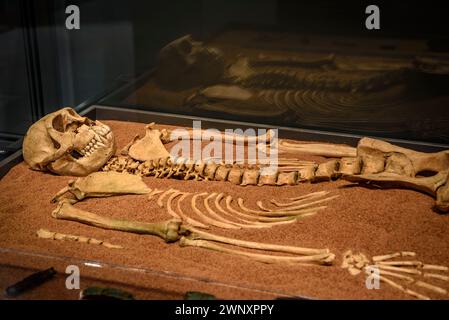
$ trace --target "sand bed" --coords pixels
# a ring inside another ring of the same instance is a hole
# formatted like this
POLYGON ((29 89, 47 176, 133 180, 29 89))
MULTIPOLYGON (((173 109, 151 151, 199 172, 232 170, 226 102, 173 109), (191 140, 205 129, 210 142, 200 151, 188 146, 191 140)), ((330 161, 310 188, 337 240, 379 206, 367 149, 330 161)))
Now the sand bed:
MULTIPOLYGON (((349 299, 409 299, 410 297, 386 285, 377 290, 366 290, 364 275, 353 276, 340 267, 342 254, 349 249, 369 256, 406 250, 418 252, 417 259, 433 264, 449 265, 449 216, 432 212, 434 200, 429 196, 410 190, 384 190, 350 186, 343 181, 280 187, 237 186, 223 182, 182 181, 170 179, 143 178, 149 187, 163 189, 173 188, 189 192, 225 192, 234 197, 243 197, 250 205, 261 199, 286 198, 326 189, 339 198, 330 201, 327 208, 316 215, 292 224, 263 229, 226 230, 213 228, 214 233, 247 240, 319 248, 328 248, 338 256, 333 266, 288 266, 258 263, 244 258, 197 248, 183 248, 176 244, 166 244, 160 238, 104 230, 68 221, 55 220, 50 214, 55 207, 50 201, 53 195, 67 184, 70 178, 30 170, 24 162, 12 169, 0 182, 0 247, 51 256, 68 257, 68 260, 47 259, 41 256, 19 255, 2 252, 0 256, 0 289, 22 277, 26 270, 46 268, 52 266, 63 273, 70 259, 98 261, 111 266, 129 266, 152 272, 126 271, 115 268, 82 268, 83 288, 91 283, 106 283, 135 293, 138 298, 181 298, 187 290, 198 290, 208 292, 220 298, 272 298, 286 296, 303 296, 316 298, 349 299), (40 227, 62 233, 75 234, 101 239, 124 247, 124 249, 112 249, 88 244, 38 239, 35 233, 40 227)), ((87 199, 75 206, 95 213, 116 218, 153 222, 170 219, 167 212, 145 196, 128 195, 101 199, 87 199)), ((143 132, 144 124, 113 121, 105 121, 115 133, 119 149, 131 140, 135 134, 143 132)), ((23 297, 34 298, 76 298, 77 293, 65 290, 63 277, 23 297)), ((421 293, 440 300, 445 297, 422 289, 421 293)), ((303 156, 305 160, 321 160, 316 157, 303 156)), ((432 282, 448 289, 448 283, 432 282)))

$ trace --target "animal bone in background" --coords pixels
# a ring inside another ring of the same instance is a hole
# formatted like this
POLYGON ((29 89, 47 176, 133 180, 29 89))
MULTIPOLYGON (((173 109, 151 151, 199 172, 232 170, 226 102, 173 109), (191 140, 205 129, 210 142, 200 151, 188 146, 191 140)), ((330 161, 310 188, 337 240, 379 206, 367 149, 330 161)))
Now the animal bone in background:
POLYGON ((69 192, 75 196, 78 201, 88 197, 103 197, 127 194, 146 194, 151 191, 143 181, 141 177, 125 173, 111 172, 96 172, 84 177, 69 181, 68 186, 59 191, 53 198, 51 202, 58 202, 61 197, 66 193, 69 192))
POLYGON ((136 160, 143 161, 149 161, 161 158, 166 158, 170 156, 169 152, 165 148, 161 141, 161 130, 153 129, 155 124, 151 123, 145 127, 146 131, 144 138, 140 138, 137 136, 120 152, 124 155, 128 155, 136 160))
POLYGON ((90 244, 100 245, 108 248, 119 249, 123 248, 122 246, 116 245, 110 243, 105 241, 87 237, 67 234, 58 233, 56 232, 52 232, 46 229, 39 229, 36 233, 39 238, 45 239, 60 240, 71 241, 90 244))
POLYGON ((205 46, 202 42, 194 40, 191 35, 186 35, 171 42, 161 49, 158 58, 156 70, 156 81, 162 87, 167 89, 178 90, 211 84, 219 82, 225 73, 225 62, 224 55, 219 49, 205 46))
POLYGON ((109 159, 115 152, 116 145, 113 133, 108 126, 98 121, 93 121, 85 117, 81 117, 72 108, 64 108, 45 116, 30 127, 23 141, 23 156, 26 163, 34 170, 50 171, 60 175, 77 176, 85 176, 100 169, 109 159))
POLYGON ((353 275, 358 275, 363 271, 375 278, 377 275, 371 274, 376 268, 379 273, 378 276, 380 281, 385 283, 407 294, 419 299, 429 300, 429 297, 409 288, 415 286, 438 294, 447 295, 448 291, 442 287, 428 283, 418 279, 420 277, 442 281, 449 282, 449 276, 426 271, 433 270, 439 272, 448 272, 449 268, 445 266, 439 266, 426 264, 420 261, 414 260, 392 260, 399 257, 415 257, 417 253, 408 251, 398 252, 379 256, 375 256, 369 259, 363 254, 354 254, 350 250, 344 253, 343 260, 341 267, 347 269, 353 275), (395 278, 399 281, 406 281, 405 286, 390 279, 389 277, 395 278))

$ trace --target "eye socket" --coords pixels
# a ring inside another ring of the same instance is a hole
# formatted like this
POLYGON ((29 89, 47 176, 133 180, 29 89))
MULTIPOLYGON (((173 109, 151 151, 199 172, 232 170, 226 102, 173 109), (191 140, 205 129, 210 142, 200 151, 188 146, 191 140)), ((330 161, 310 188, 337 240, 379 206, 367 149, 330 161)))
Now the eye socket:
POLYGON ((53 118, 52 125, 52 127, 56 130, 60 132, 64 132, 64 128, 63 119, 61 115, 57 115, 57 116, 53 118))

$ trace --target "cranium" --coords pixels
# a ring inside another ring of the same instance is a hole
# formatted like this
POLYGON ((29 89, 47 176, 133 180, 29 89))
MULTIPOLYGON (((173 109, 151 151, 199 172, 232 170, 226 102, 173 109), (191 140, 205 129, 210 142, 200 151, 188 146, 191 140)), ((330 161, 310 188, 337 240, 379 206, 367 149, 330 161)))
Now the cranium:
POLYGON ((72 108, 65 108, 47 115, 32 125, 29 129, 25 137, 23 144, 23 158, 32 169, 44 171, 48 170, 60 175, 85 176, 92 172, 99 170, 115 152, 115 140, 113 134, 108 126, 98 121, 93 121, 85 117, 80 116, 72 108))
POLYGON ((224 76, 225 65, 223 55, 218 49, 205 46, 202 42, 194 41, 189 34, 173 41, 160 50, 157 68, 157 79, 158 83, 165 87, 176 89, 190 88, 202 85, 208 85, 216 82, 224 76))

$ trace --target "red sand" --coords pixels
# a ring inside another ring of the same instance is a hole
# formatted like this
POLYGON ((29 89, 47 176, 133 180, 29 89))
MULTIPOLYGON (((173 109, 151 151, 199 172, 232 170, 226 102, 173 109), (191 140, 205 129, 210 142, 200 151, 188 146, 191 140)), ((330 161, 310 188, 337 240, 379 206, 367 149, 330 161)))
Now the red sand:
MULTIPOLYGON (((237 186, 223 182, 181 181, 170 179, 143 178, 149 187, 163 189, 174 188, 184 191, 225 192, 235 197, 243 197, 249 205, 260 199, 285 198, 327 189, 339 197, 329 203, 329 207, 316 215, 293 224, 261 230, 235 230, 211 229, 215 233, 253 241, 319 248, 328 248, 338 256, 334 266, 287 266, 258 263, 247 259, 198 248, 182 248, 176 244, 167 244, 155 237, 103 230, 73 222, 53 219, 50 214, 55 207, 49 200, 73 178, 30 170, 23 162, 12 169, 0 182, 0 247, 58 257, 70 257, 65 260, 10 253, 0 249, 0 290, 17 281, 34 270, 54 266, 59 273, 58 278, 22 296, 31 299, 77 299, 78 290, 66 290, 64 284, 64 271, 68 264, 80 264, 79 259, 98 261, 106 264, 143 268, 148 272, 124 271, 115 267, 98 268, 81 266, 81 288, 96 285, 119 287, 134 293, 138 299, 181 299, 186 291, 204 291, 225 299, 240 298, 273 298, 287 295, 337 299, 410 299, 410 297, 386 285, 377 290, 365 289, 365 275, 353 276, 340 267, 342 253, 349 249, 371 256, 405 250, 418 252, 417 259, 432 264, 449 265, 449 216, 432 212, 434 200, 429 196, 410 190, 384 190, 350 186, 343 181, 280 187, 237 186), (126 249, 110 249, 100 246, 69 242, 38 239, 35 234, 42 227, 56 232, 88 236, 121 245, 126 249)), ((84 200, 75 206, 102 215, 127 219, 153 222, 169 219, 169 215, 146 196, 128 196, 84 200)), ((105 121, 115 133, 119 150, 137 133, 143 133, 144 124, 112 121, 105 121)), ((420 292, 436 299, 446 298, 421 288, 420 292)), ((437 280, 431 283, 447 288, 449 284, 437 280)), ((304 156, 305 160, 320 159, 304 156)))

